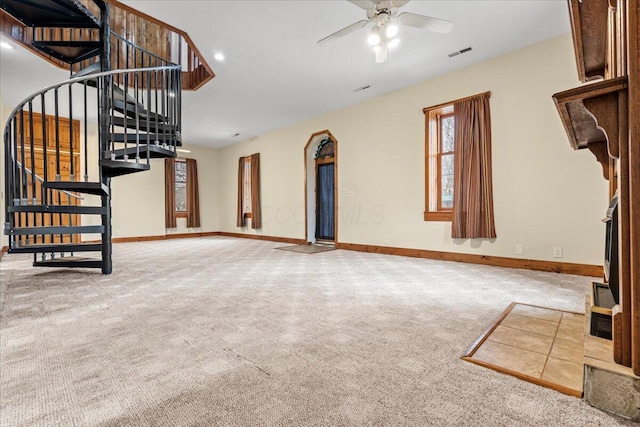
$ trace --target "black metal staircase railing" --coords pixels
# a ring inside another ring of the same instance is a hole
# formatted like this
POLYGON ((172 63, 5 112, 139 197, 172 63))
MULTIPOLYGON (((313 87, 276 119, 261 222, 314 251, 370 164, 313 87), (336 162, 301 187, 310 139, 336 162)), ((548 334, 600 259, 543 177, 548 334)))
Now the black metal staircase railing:
MULTIPOLYGON (((4 132, 6 213, 4 230, 9 237, 9 253, 34 253, 34 266, 94 267, 102 269, 103 273, 111 273, 111 234, 110 181, 113 177, 148 170, 151 158, 176 157, 176 146, 181 145, 181 67, 140 48, 108 30, 108 5, 97 1, 104 9, 100 20, 89 17, 88 24, 78 24, 81 30, 70 29, 57 31, 34 29, 34 46, 71 64, 83 63, 88 65, 68 80, 45 88, 31 95, 15 107, 9 117, 4 132), (98 42, 74 41, 74 31, 95 31, 95 22, 107 23, 97 31, 98 42), (100 252, 101 259, 75 257, 78 252, 100 252), (120 69, 110 70, 114 62, 120 69)), ((54 3, 58 14, 61 5, 75 7, 74 0, 38 0, 37 7, 49 1, 54 3)), ((38 9, 29 16, 33 19, 45 22, 42 9, 38 9)))

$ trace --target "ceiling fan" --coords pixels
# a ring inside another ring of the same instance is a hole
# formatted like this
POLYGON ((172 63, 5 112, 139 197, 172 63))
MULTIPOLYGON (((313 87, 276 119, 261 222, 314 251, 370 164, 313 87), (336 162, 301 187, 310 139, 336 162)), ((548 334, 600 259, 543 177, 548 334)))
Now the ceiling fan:
POLYGON ((333 40, 341 38, 368 25, 373 24, 370 34, 367 40, 374 50, 377 63, 383 63, 388 59, 389 51, 399 44, 399 38, 396 37, 398 32, 398 24, 414 27, 440 33, 449 33, 453 28, 453 23, 448 21, 409 12, 398 13, 398 9, 406 4, 410 0, 383 0, 379 1, 367 0, 347 0, 351 3, 365 10, 368 20, 361 20, 350 25, 318 41, 317 45, 322 45, 333 40))

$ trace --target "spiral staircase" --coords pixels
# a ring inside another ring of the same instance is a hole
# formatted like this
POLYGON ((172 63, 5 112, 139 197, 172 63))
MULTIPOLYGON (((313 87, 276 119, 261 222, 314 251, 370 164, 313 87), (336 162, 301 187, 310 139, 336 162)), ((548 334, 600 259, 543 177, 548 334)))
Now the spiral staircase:
POLYGON ((110 27, 110 4, 101 0, 93 0, 90 8, 81 0, 0 0, 0 7, 30 29, 33 48, 68 64, 71 74, 69 79, 32 94, 13 109, 4 130, 4 154, 6 206, 4 232, 9 238, 8 253, 33 253, 33 266, 100 268, 105 275, 112 271, 111 178, 149 170, 153 158, 176 157, 176 147, 181 145, 181 66, 144 49, 112 31, 110 27))

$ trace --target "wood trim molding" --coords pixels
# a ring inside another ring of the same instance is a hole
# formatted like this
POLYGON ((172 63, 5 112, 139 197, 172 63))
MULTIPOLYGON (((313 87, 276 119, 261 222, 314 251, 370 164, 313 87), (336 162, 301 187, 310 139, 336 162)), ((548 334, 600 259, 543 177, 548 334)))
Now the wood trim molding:
POLYGON ((487 265, 500 267, 513 268, 587 276, 601 278, 603 274, 603 266, 594 265, 523 259, 494 256, 459 253, 403 248, 347 243, 336 243, 335 248, 340 249, 382 254, 403 256, 419 258, 487 265))
MULTIPOLYGON (((122 243, 141 242, 188 238, 210 237, 217 236, 240 238, 258 240, 297 244, 306 244, 304 239, 289 238, 272 236, 225 232, 214 231, 216 232, 173 233, 173 234, 130 237, 116 237, 112 239, 112 243, 122 243)), ((93 242, 99 242, 99 240, 95 241, 86 241, 86 243, 93 242)))
POLYGON ((497 372, 509 375, 528 382, 563 393, 570 396, 581 398, 582 394, 572 389, 541 379, 533 377, 514 371, 509 370, 489 363, 468 357, 462 357, 461 359, 479 366, 491 369, 497 372))
MULTIPOLYGON (((196 232, 192 233, 177 233, 162 235, 139 236, 133 237, 118 237, 112 238, 112 243, 123 243, 140 242, 153 241, 174 239, 189 238, 206 237, 217 236, 219 232, 196 232)), ((95 241, 99 243, 99 240, 95 241)))
POLYGON ((304 239, 290 238, 283 237, 269 236, 254 234, 235 233, 229 232, 217 232, 216 235, 227 237, 241 238, 248 239, 277 242, 295 244, 306 244, 306 241, 304 239))
POLYGON ((477 350, 487 339, 493 331, 497 328, 513 309, 518 303, 512 302, 501 314, 481 335, 470 347, 461 357, 461 359, 466 360, 466 358, 473 356, 477 350))
POLYGON ((640 21, 640 3, 636 0, 627 0, 628 16, 628 46, 629 100, 629 138, 627 142, 629 149, 628 169, 629 175, 628 182, 629 186, 627 200, 628 217, 630 221, 630 232, 623 240, 629 242, 630 275, 628 279, 628 284, 631 288, 630 298, 631 318, 631 362, 634 374, 640 376, 640 233, 640 169, 638 165, 640 161, 640 122, 638 118, 640 114, 640 21))
POLYGON ((0 248, 0 259, 2 259, 3 255, 8 252, 8 246, 3 246, 1 247, 0 248))
POLYGON ((452 211, 424 211, 424 221, 431 221, 452 222, 452 211))

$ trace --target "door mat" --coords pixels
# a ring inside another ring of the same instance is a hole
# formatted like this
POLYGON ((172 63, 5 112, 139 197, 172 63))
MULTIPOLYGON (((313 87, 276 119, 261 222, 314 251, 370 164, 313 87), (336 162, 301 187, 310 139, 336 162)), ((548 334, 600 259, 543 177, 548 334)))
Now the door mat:
POLYGON ((463 355, 461 359, 576 397, 581 397, 583 390, 583 366, 585 319, 583 314, 564 311, 518 303, 512 303, 490 327, 479 337, 468 351, 463 355))
POLYGON ((275 248, 276 249, 301 253, 312 254, 329 251, 335 250, 335 246, 325 245, 293 245, 289 246, 286 246, 275 248))

